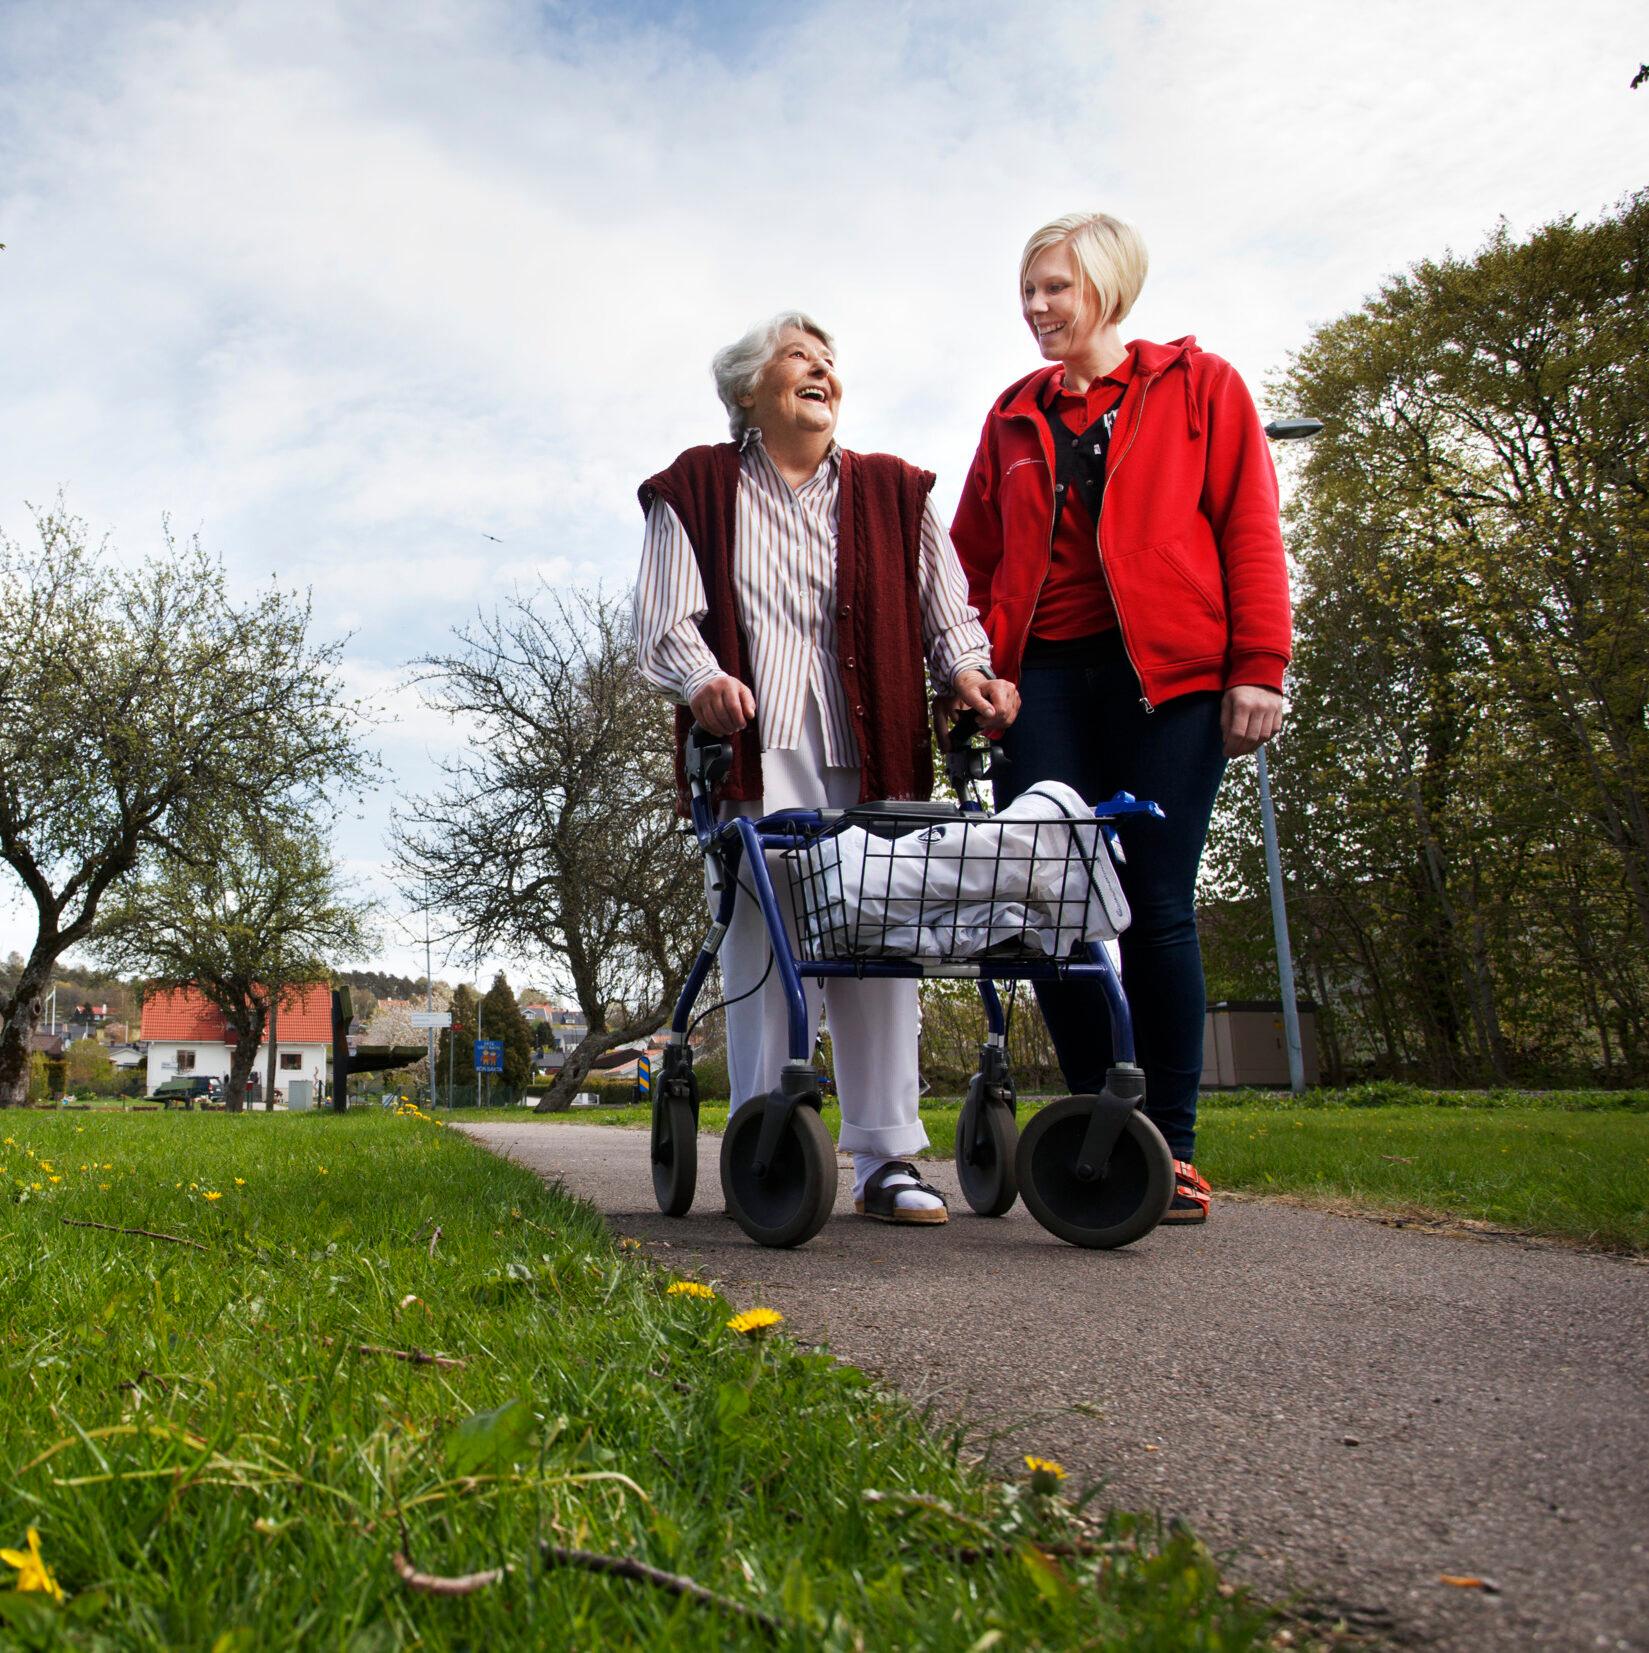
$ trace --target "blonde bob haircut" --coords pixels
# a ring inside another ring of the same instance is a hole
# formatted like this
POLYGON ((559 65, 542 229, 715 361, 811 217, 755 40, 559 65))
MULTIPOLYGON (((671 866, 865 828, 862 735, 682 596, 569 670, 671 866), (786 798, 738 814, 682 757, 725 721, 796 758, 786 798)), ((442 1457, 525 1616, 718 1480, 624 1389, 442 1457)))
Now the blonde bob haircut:
POLYGON ((1103 212, 1070 213, 1049 222, 1034 232, 1025 245, 1019 271, 1019 290, 1022 297, 1029 267, 1042 252, 1068 243, 1079 275, 1079 313, 1086 319, 1092 306, 1097 313, 1099 326, 1120 323, 1130 312, 1144 284, 1148 268, 1148 253, 1142 237, 1134 227, 1103 212))

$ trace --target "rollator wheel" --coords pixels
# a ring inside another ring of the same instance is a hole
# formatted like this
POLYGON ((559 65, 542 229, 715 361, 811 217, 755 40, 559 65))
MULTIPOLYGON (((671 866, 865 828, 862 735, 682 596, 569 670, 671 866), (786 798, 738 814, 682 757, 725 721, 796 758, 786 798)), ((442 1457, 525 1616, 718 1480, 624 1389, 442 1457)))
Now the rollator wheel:
POLYGON ((833 1208, 837 1189, 837 1164, 834 1143, 816 1108, 804 1103, 796 1104, 767 1174, 758 1177, 754 1164, 766 1099, 754 1098, 732 1115, 723 1137, 720 1160, 721 1181, 729 1212, 752 1241, 769 1247, 792 1247, 806 1242, 822 1228, 833 1208))
POLYGON ((687 1100, 672 1100, 654 1104, 663 1114, 658 1120, 659 1133, 652 1164, 652 1176, 656 1199, 660 1209, 666 1216, 681 1217, 690 1209, 695 1194, 697 1169, 697 1127, 692 1106, 687 1100))
POLYGON ((1137 1109, 1129 1116, 1100 1177, 1086 1182, 1078 1177, 1076 1169, 1092 1110, 1093 1097, 1076 1095, 1058 1099, 1034 1114, 1021 1133, 1015 1162, 1025 1204, 1040 1224, 1065 1242, 1085 1248, 1110 1249, 1130 1244, 1154 1228, 1166 1213, 1174 1188, 1172 1155, 1158 1129, 1137 1109))
POLYGON ((959 1113, 954 1140, 953 1155, 961 1189, 971 1208, 982 1217, 998 1217, 1010 1210, 1018 1197, 1019 1185, 1016 1163, 1017 1126, 1013 1113, 1004 1105, 987 1103, 970 1096, 959 1113), (982 1112, 983 1132, 976 1130, 982 1112))

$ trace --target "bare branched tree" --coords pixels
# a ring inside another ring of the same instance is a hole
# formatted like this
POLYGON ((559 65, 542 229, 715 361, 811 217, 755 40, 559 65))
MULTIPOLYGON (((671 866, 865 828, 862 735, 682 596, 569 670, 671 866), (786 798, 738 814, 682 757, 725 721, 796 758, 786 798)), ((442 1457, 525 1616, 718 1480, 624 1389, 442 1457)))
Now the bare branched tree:
POLYGON ((706 920, 700 864, 674 812, 673 736, 668 708, 643 684, 636 667, 628 604, 601 593, 558 594, 546 590, 510 599, 497 613, 456 631, 457 651, 420 660, 417 675, 427 700, 471 731, 470 750, 443 766, 447 781, 433 800, 415 804, 393 847, 407 890, 447 918, 447 934, 473 963, 499 953, 545 962, 570 983, 589 1032, 569 1055, 542 1108, 566 1107, 598 1056, 655 1032, 668 1015, 706 920))

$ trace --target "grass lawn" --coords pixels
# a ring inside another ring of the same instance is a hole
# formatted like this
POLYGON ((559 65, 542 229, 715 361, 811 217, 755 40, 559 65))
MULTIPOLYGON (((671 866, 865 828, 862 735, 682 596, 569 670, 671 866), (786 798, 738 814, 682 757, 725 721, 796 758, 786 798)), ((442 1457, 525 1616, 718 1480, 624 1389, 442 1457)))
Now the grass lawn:
POLYGON ((102 1649, 499 1648, 1243 1649, 1265 1645, 1269 1622, 1220 1582, 1197 1541, 1057 1492, 989 1480, 906 1404, 825 1355, 729 1327, 732 1305, 683 1292, 611 1234, 596 1214, 436 1125, 410 1115, 49 1114, 0 1114, 0 1328, 7 1384, 0 1420, 0 1546, 21 1553, 31 1526, 67 1600, 6 1589, 13 1572, 0 1566, 0 1646, 102 1649), (416 1576, 474 1574, 509 1562, 514 1569, 459 1596, 430 1593, 416 1576), (600 1574, 590 1554, 643 1562, 658 1578, 600 1574), (662 1575, 688 1579, 714 1597, 684 1595, 662 1575))
MULTIPOLYGON (((1614 1251, 1649 1255, 1649 1098, 1640 1092, 1488 1093, 1431 1092, 1397 1085, 1309 1093, 1305 1101, 1264 1093, 1205 1096, 1199 1118, 1198 1166, 1217 1189, 1284 1195, 1320 1203, 1416 1217, 1480 1222, 1614 1251)), ((538 1116, 524 1110, 490 1110, 478 1117, 520 1120, 547 1118, 607 1125, 645 1125, 647 1108, 613 1107, 538 1116)), ((921 1113, 937 1156, 950 1154, 958 1103, 925 1103, 921 1113)), ((726 1122, 726 1105, 705 1104, 701 1117, 706 1130, 719 1131, 726 1122)), ((834 1134, 840 1114, 828 1106, 824 1115, 834 1134)), ((1023 1099, 1021 1121, 1037 1102, 1023 1099)))

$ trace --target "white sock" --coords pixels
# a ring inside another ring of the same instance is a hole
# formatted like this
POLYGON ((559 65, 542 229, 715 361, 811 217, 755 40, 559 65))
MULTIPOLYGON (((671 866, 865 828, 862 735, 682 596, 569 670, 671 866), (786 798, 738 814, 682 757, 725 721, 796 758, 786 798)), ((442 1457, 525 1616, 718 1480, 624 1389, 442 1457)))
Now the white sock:
MULTIPOLYGON (((918 1180, 907 1173, 899 1173, 889 1179, 885 1185, 895 1191, 895 1210, 930 1210, 943 1208, 942 1200, 917 1188, 914 1183, 918 1180)), ((855 1152, 853 1158, 855 1175, 854 1198, 856 1202, 862 1198, 867 1182, 883 1166, 901 1157, 855 1152)))

